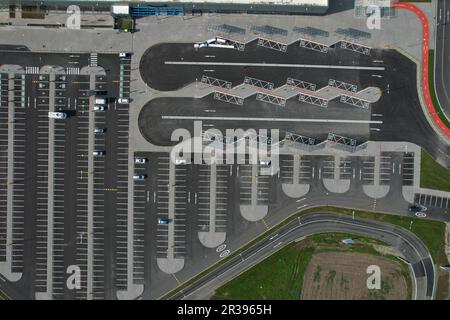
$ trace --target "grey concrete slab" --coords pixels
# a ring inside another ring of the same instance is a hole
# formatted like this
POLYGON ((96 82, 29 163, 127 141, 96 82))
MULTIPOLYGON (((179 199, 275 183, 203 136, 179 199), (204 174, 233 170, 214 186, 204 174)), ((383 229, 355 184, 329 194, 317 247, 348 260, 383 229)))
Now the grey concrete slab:
POLYGON ((380 185, 380 155, 375 155, 374 158, 374 184, 372 185, 363 185, 363 189, 366 194, 371 197, 375 199, 377 199, 385 197, 389 191, 390 187, 389 185, 380 185))
POLYGON ((251 201, 250 205, 240 205, 240 210, 242 217, 248 221, 256 222, 262 219, 267 215, 268 211, 268 205, 257 205, 258 189, 258 165, 254 163, 251 167, 251 201))
POLYGON ((300 155, 298 154, 294 154, 293 157, 293 165, 292 180, 292 184, 283 183, 282 186, 283 192, 288 196, 292 198, 299 198, 304 196, 308 193, 310 189, 310 185, 308 184, 303 183, 299 183, 300 169, 300 155))

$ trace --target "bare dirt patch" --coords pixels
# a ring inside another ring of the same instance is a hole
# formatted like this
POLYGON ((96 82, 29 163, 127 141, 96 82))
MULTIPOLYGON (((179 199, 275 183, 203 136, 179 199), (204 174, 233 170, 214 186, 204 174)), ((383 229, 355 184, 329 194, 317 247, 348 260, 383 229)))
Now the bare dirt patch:
POLYGON ((301 295, 301 300, 356 300, 379 299, 395 300, 398 299, 409 299, 408 292, 407 278, 402 272, 400 265, 386 258, 362 253, 332 252, 323 252, 314 254, 306 270, 302 286, 301 295), (366 272, 368 265, 378 265, 381 270, 381 289, 377 290, 371 290, 367 289, 366 283, 369 276, 366 272))

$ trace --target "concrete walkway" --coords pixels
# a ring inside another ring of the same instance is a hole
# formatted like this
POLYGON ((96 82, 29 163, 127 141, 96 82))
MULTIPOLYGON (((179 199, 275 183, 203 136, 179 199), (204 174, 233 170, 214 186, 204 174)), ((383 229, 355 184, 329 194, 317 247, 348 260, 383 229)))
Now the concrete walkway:
POLYGON ((242 217, 248 221, 255 222, 260 220, 264 218, 268 213, 268 205, 257 205, 258 189, 258 165, 253 163, 251 170, 251 205, 240 205, 240 209, 242 217))
POLYGON ((128 200, 127 207, 128 205, 127 227, 127 289, 123 290, 117 291, 117 298, 120 300, 134 300, 142 294, 144 290, 144 285, 140 284, 134 284, 134 214, 134 182, 133 178, 134 172, 134 153, 131 151, 129 151, 128 158, 128 200))

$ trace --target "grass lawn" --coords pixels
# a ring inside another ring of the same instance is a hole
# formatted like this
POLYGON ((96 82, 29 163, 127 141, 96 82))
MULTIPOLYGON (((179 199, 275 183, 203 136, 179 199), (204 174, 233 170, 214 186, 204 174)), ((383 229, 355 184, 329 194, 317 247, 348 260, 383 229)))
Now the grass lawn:
POLYGON ((258 299, 293 300, 297 300, 299 297, 303 275, 315 249, 308 247, 298 251, 293 242, 285 248, 276 253, 217 290, 213 299, 228 299, 251 300, 258 299))
POLYGON ((445 191, 450 192, 450 170, 442 166, 435 161, 433 159, 426 151, 422 149, 421 156, 421 176, 420 183, 421 187, 425 188, 436 189, 445 191))
MULTIPOLYGON (((323 252, 357 252, 375 255, 381 255, 373 249, 372 244, 386 244, 377 240, 344 233, 321 233, 309 237, 297 243, 292 243, 259 263, 242 274, 216 290, 213 299, 246 300, 266 299, 283 300, 298 300, 300 296, 303 279, 304 274, 311 259, 313 254, 323 252), (341 244, 341 240, 347 238, 352 238, 356 243, 350 246, 341 244)), ((402 266, 402 272, 409 280, 408 268, 402 264, 394 257, 386 256, 402 266)), ((410 294, 411 289, 407 290, 410 294)))

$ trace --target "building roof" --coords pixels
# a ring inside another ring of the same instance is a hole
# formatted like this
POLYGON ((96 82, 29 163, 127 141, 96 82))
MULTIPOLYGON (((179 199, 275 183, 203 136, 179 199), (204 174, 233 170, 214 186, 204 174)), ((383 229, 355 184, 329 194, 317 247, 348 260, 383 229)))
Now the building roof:
MULTIPOLYGON (((212 3, 235 4, 249 4, 280 5, 290 5, 309 6, 328 7, 329 0, 119 0, 117 4, 121 4, 134 3, 132 4, 141 3, 212 3)), ((109 3, 114 2, 114 0, 67 0, 68 3, 69 1, 76 2, 84 2, 88 3, 91 2, 102 3, 100 2, 109 3)), ((60 2, 64 2, 66 0, 59 0, 60 2)))

